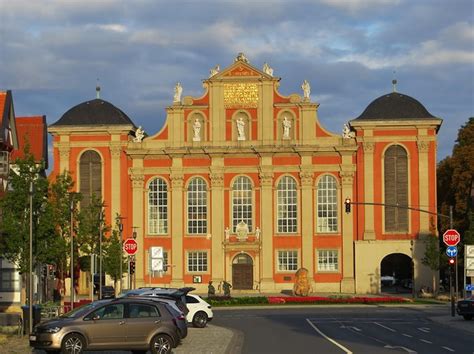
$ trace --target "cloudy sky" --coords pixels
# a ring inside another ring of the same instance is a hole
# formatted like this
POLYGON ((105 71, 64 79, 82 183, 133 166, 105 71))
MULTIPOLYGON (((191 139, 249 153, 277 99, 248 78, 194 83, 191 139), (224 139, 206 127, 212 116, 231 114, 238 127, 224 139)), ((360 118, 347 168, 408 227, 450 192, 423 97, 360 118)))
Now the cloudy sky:
POLYGON ((418 99, 434 115, 445 119, 440 131, 439 159, 450 154, 459 128, 474 114, 474 12, 472 0, 219 0, 94 0, 0 0, 0 90, 12 89, 17 116, 46 114, 48 124, 54 123, 72 106, 94 98, 97 77, 102 88, 101 97, 122 109, 137 125, 142 125, 148 134, 154 134, 162 127, 165 117, 165 108, 172 103, 174 84, 179 81, 184 87, 183 95, 199 96, 203 93, 201 80, 208 77, 210 68, 220 63, 221 68, 230 65, 238 52, 244 52, 252 64, 260 69, 265 61, 274 69, 274 75, 282 78, 280 90, 283 94, 301 93, 301 83, 305 78, 312 84, 311 99, 320 103, 319 119, 328 130, 340 133, 343 123, 358 116, 372 100, 392 90, 391 83, 394 73, 398 81, 398 91, 418 99))

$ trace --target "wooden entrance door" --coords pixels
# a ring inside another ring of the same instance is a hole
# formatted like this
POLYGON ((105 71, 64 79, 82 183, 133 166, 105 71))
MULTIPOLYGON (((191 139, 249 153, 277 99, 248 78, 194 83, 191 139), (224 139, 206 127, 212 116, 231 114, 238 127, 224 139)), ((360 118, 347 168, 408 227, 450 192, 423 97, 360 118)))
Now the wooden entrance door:
POLYGON ((239 290, 249 290, 253 289, 253 262, 251 257, 245 254, 240 254, 234 258, 232 268, 232 284, 234 289, 239 290))

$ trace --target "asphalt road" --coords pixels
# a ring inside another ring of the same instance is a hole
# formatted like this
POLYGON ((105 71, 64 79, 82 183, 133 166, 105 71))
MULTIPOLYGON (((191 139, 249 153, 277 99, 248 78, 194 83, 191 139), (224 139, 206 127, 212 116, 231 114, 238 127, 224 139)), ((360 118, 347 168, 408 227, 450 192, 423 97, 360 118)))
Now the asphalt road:
MULTIPOLYGON (((412 307, 380 307, 376 306, 356 307, 327 307, 277 309, 215 310, 214 324, 236 330, 241 333, 241 348, 234 348, 246 354, 255 353, 362 353, 366 354, 405 353, 474 353, 474 339, 472 333, 431 321, 428 317, 446 313, 446 307, 430 307, 423 309, 412 307)), ((472 325, 466 321, 466 326, 472 325)))

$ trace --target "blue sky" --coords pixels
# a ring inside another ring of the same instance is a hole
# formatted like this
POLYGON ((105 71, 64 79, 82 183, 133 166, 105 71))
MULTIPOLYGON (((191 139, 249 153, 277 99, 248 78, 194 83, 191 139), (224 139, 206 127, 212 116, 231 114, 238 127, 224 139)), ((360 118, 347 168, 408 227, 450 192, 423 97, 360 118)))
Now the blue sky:
POLYGON ((160 0, 81 0, 0 0, 0 90, 13 90, 16 115, 46 115, 49 124, 54 123, 72 106, 94 98, 97 77, 102 88, 101 97, 119 107, 138 125, 142 125, 148 134, 155 134, 162 126, 166 116, 165 108, 172 104, 174 86, 179 80, 184 88, 183 95, 199 96, 203 93, 202 80, 208 77, 210 68, 218 64, 223 68, 230 65, 238 52, 244 52, 252 64, 260 69, 265 61, 274 69, 274 76, 282 77, 280 91, 284 94, 301 93, 301 82, 306 79, 311 83, 311 99, 319 103, 319 118, 324 127, 339 134, 345 122, 358 116, 372 100, 392 90, 391 83, 394 73, 398 81, 397 91, 416 98, 434 115, 445 120, 439 134, 438 159, 450 154, 459 128, 474 114, 474 6, 472 0, 264 0, 257 1, 211 0, 164 1, 160 0))

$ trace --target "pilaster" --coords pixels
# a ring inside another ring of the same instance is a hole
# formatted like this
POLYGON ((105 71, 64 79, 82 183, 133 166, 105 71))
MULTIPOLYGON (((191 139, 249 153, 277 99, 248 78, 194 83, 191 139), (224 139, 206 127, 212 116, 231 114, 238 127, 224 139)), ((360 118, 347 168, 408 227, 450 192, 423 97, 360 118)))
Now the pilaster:
POLYGON ((121 200, 121 158, 122 148, 119 142, 111 143, 110 149, 111 161, 111 172, 110 176, 111 180, 111 215, 121 214, 120 206, 121 200))
POLYGON ((301 217, 302 223, 301 227, 302 247, 302 266, 308 270, 308 278, 312 280, 314 273, 313 228, 314 223, 313 206, 313 188, 314 184, 313 179, 313 173, 309 171, 300 171, 301 189, 301 217))
MULTIPOLYGON (((353 211, 349 213, 342 212, 342 236, 343 240, 342 245, 342 252, 343 258, 342 262, 343 266, 342 272, 343 278, 341 282, 341 292, 347 293, 351 293, 355 292, 354 271, 354 249, 353 245, 354 239, 353 233, 354 227, 353 223, 354 219, 353 211)), ((340 172, 342 184, 342 202, 347 198, 353 199, 353 187, 354 171, 343 171, 340 172)))
MULTIPOLYGON (((184 176, 181 172, 174 171, 170 174, 171 184, 171 224, 172 246, 172 259, 171 263, 176 266, 172 270, 172 277, 170 287, 182 287, 184 284, 184 270, 183 247, 183 230, 184 224, 183 219, 184 215, 183 210, 183 198, 184 176)), ((173 165, 176 163, 173 159, 173 165)))
POLYGON ((262 266, 261 291, 274 290, 273 271, 274 258, 273 257, 273 179, 273 172, 269 170, 263 170, 259 173, 261 192, 261 229, 262 251, 262 266))
POLYGON ((137 236, 136 240, 138 244, 138 250, 136 256, 137 260, 135 274, 137 287, 144 286, 145 282, 145 275, 147 260, 145 256, 144 235, 145 231, 143 221, 143 204, 144 182, 144 176, 142 168, 132 168, 130 177, 132 182, 133 220, 134 225, 140 225, 137 231, 137 236))
MULTIPOLYGON (((431 187, 429 184, 429 150, 430 142, 423 140, 418 140, 417 143, 419 163, 419 169, 418 169, 420 185, 419 186, 419 205, 421 209, 425 210, 429 210, 429 191, 431 187)), ((429 214, 425 213, 419 213, 420 223, 420 233, 424 233, 428 234, 430 230, 429 214)))
POLYGON ((210 179, 211 181, 211 190, 212 220, 211 229, 212 235, 211 248, 212 246, 211 255, 211 268, 212 280, 217 284, 224 280, 224 266, 223 262, 224 258, 223 246, 224 238, 224 208, 222 207, 224 204, 224 172, 219 167, 218 169, 211 167, 210 179))
MULTIPOLYGON (((363 142, 364 158, 364 203, 374 203, 374 158, 375 142, 363 142)), ((366 204, 364 207, 364 212, 365 218, 364 222, 365 226, 364 235, 364 240, 375 240, 374 219, 374 206, 366 204)))

